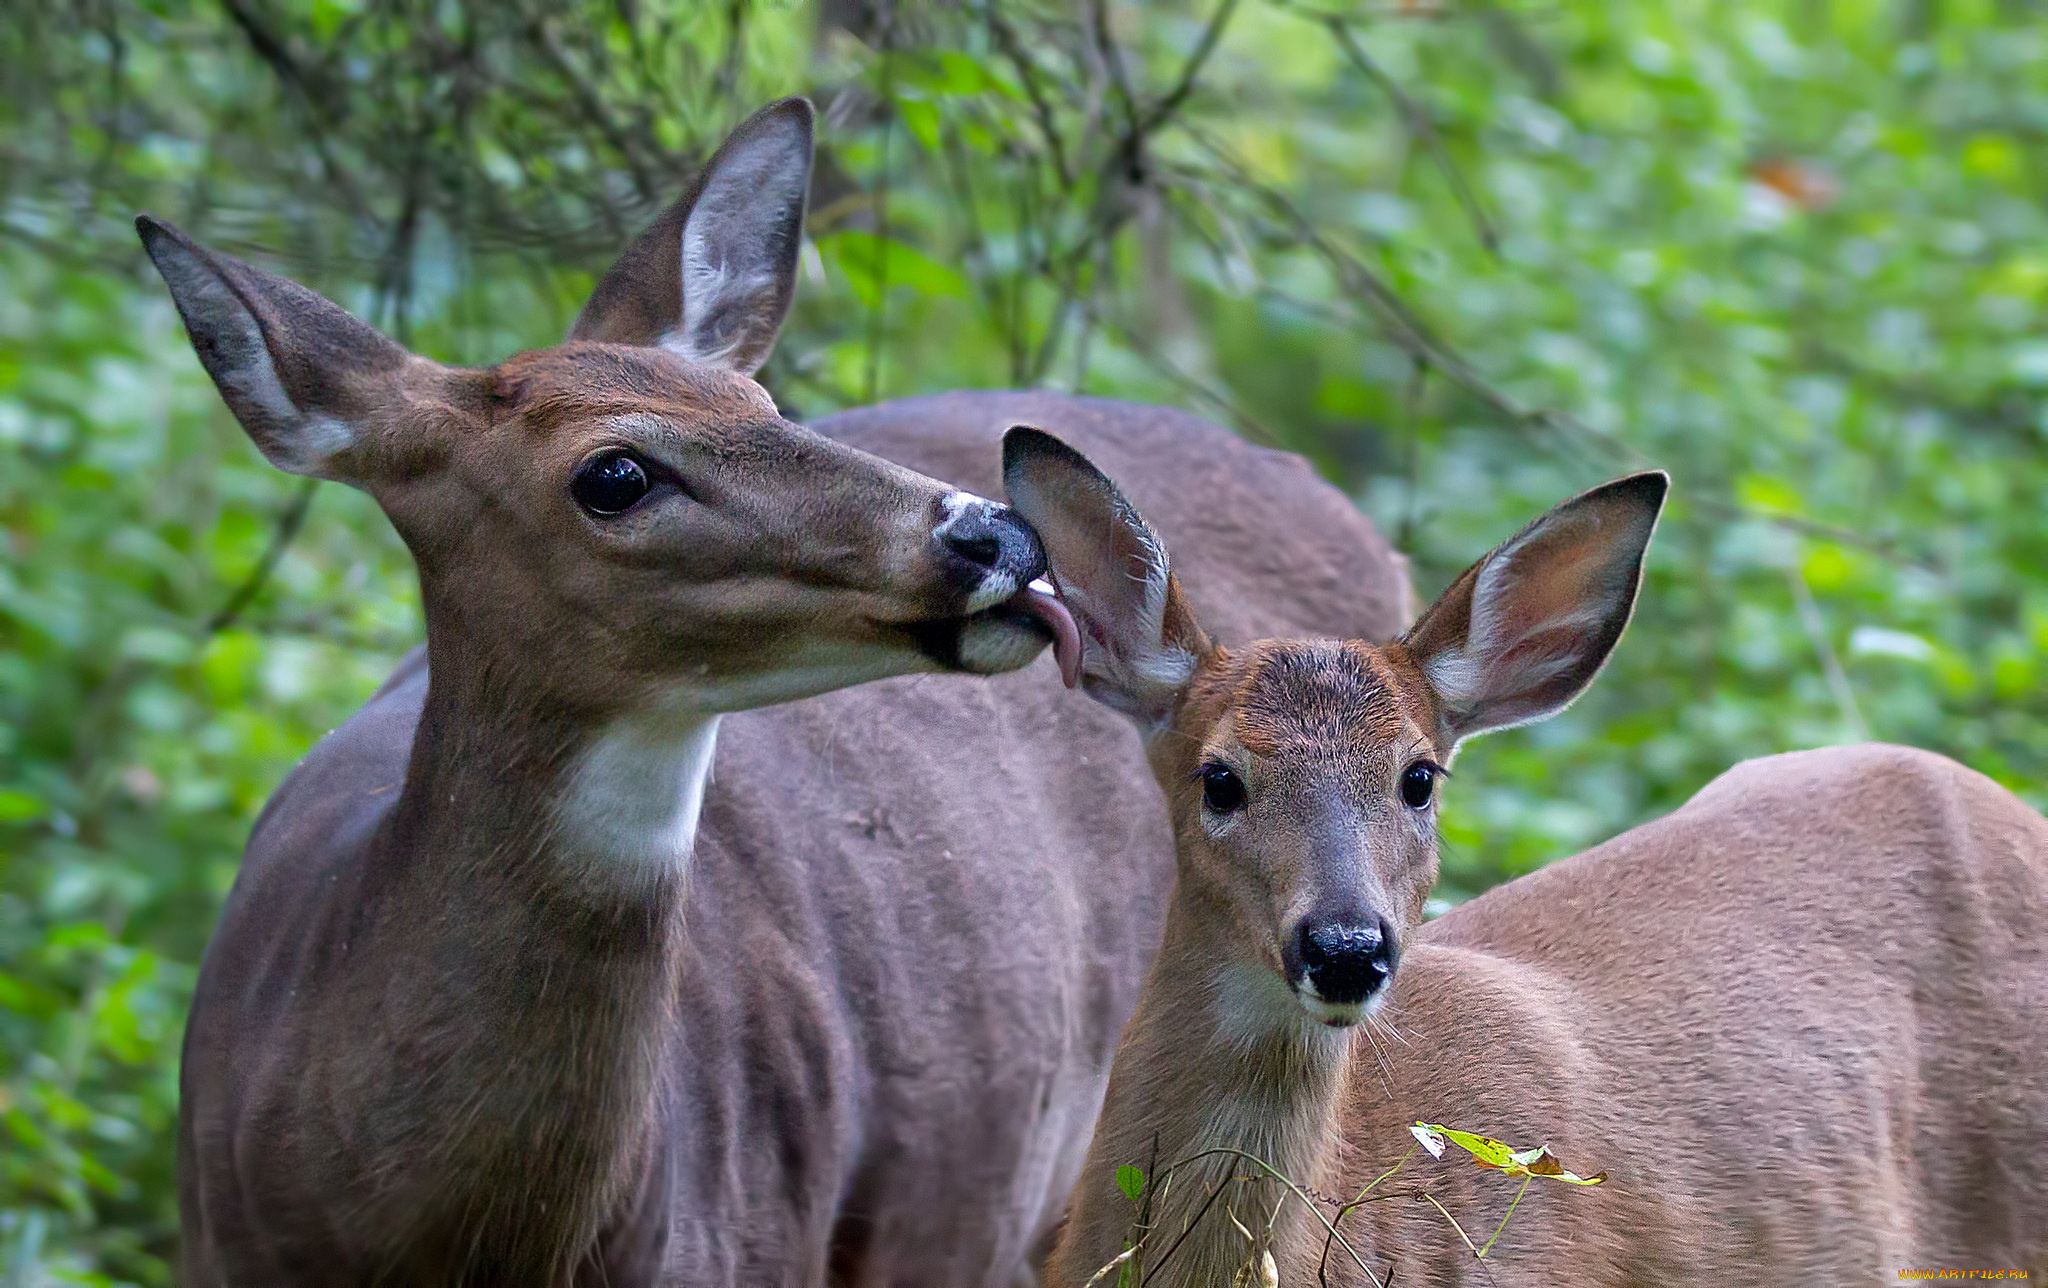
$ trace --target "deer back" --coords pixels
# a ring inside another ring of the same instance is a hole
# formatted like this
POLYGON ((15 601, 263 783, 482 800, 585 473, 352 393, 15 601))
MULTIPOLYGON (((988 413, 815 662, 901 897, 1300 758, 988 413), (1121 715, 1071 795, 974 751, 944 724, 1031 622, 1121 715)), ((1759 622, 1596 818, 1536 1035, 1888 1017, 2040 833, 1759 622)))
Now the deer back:
MULTIPOLYGON (((2048 1117, 2048 941, 2048 822, 1989 779, 1929 752, 1872 744, 1773 756, 1736 765, 1673 814, 1491 891, 1425 926, 1381 1014, 1394 1033, 1353 1052, 1341 1118, 1343 1148, 1321 1186, 1354 1193, 1406 1153, 1413 1121, 1463 1123, 1519 1144, 1548 1143, 1569 1168, 1607 1171, 1606 1184, 1580 1191, 1537 1180, 1482 1269, 1439 1213, 1403 1194, 1427 1187, 1468 1232, 1494 1230, 1517 1184, 1455 1158, 1414 1157, 1386 1188, 1393 1198, 1364 1205, 1340 1226, 1385 1280, 1441 1285, 1873 1282, 1916 1268, 2048 1269, 2048 1170, 2037 1146, 2048 1117)), ((1365 1284, 1356 1266, 1334 1255, 1330 1282, 1365 1284)), ((1320 1240, 1308 1238, 1296 1263, 1321 1259, 1320 1240)))

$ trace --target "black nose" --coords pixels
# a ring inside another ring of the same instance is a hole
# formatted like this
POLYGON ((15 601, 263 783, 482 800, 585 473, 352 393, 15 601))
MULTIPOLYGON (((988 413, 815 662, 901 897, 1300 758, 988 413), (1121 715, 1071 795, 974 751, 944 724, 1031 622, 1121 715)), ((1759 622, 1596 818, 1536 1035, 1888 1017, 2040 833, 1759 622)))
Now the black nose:
POLYGON ((979 570, 1013 574, 1019 586, 1046 573, 1047 563, 1038 535, 1008 506, 985 501, 962 509, 948 520, 936 533, 945 549, 979 570))
POLYGON ((1298 931, 1296 948, 1301 974, 1313 985, 1316 995, 1324 1001, 1340 1004, 1362 1004, 1383 987, 1393 972, 1396 955, 1392 932, 1381 918, 1362 922, 1305 922, 1298 931))

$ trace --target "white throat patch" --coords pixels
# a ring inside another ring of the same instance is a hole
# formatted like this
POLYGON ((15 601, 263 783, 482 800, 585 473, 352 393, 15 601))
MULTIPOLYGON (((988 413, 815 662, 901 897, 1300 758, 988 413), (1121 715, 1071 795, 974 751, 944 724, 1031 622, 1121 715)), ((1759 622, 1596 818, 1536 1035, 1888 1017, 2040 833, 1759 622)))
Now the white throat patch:
POLYGON ((665 716, 625 719, 613 725, 585 752, 571 774, 568 790, 557 808, 555 839, 557 851, 579 875, 611 887, 643 885, 666 873, 688 869, 701 807, 714 757, 718 715, 665 716))

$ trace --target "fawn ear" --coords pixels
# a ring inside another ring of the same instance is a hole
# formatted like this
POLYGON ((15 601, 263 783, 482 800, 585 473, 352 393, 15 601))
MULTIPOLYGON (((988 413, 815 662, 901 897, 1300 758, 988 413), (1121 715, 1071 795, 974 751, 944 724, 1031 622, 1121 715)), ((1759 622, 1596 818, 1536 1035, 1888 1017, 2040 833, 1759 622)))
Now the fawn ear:
POLYGON ((1567 706, 1591 683, 1621 635, 1632 613, 1645 556, 1668 488, 1668 475, 1652 470, 1611 482, 1557 506, 1466 570, 1423 615, 1401 642, 1434 694, 1442 720, 1453 740, 1546 718, 1567 706))
POLYGON ((686 194, 658 218, 602 277, 568 338, 667 348, 694 362, 751 375, 767 360, 792 300, 812 163, 813 111, 808 101, 793 97, 769 105, 738 126, 706 164, 686 194))
POLYGON ((172 226, 145 215, 136 220, 137 233, 171 293, 198 356, 226 402, 260 450, 277 467, 293 473, 361 484, 367 482, 361 423, 370 411, 394 395, 410 356, 403 348, 311 290, 235 259, 205 250, 172 226))
POLYGON ((1003 443, 1004 479, 1010 503, 1038 532, 1061 597, 1075 618, 1082 638, 1082 686, 1092 697, 1137 719, 1142 728, 1155 728, 1169 718, 1180 692, 1211 647, 1173 577, 1164 544, 1114 485, 1081 454, 1053 436, 1028 426, 1010 428, 1003 443))

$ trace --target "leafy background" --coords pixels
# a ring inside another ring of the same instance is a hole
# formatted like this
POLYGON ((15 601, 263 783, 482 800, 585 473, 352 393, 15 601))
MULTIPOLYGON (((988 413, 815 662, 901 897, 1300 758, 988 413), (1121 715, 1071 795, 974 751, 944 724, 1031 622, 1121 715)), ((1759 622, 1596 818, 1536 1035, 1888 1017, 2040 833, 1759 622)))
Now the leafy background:
POLYGON ((1411 554, 1425 596, 1488 546, 1566 494, 1643 463, 1671 468, 1677 488, 1636 625, 1594 692, 1563 718, 1474 745, 1448 798, 1445 897, 1459 898, 1672 807, 1735 759, 1868 735, 1942 749, 2042 804, 2048 650, 2047 403, 2048 28, 2039 0, 1600 0, 1494 9, 1434 0, 1091 0, 1087 3, 720 0, 16 0, 0 14, 0 1216, 0 1277, 9 1282, 164 1283, 173 1254, 176 1042, 196 963, 256 809, 298 754, 362 700, 421 629, 408 560, 374 506, 342 487, 309 488, 261 465, 206 383, 127 225, 141 208, 313 284, 437 359, 482 363, 559 337, 599 270, 729 127, 769 97, 802 91, 822 105, 821 157, 798 309, 766 379, 797 415, 946 387, 1040 384, 1185 406, 1309 456, 1411 554))

